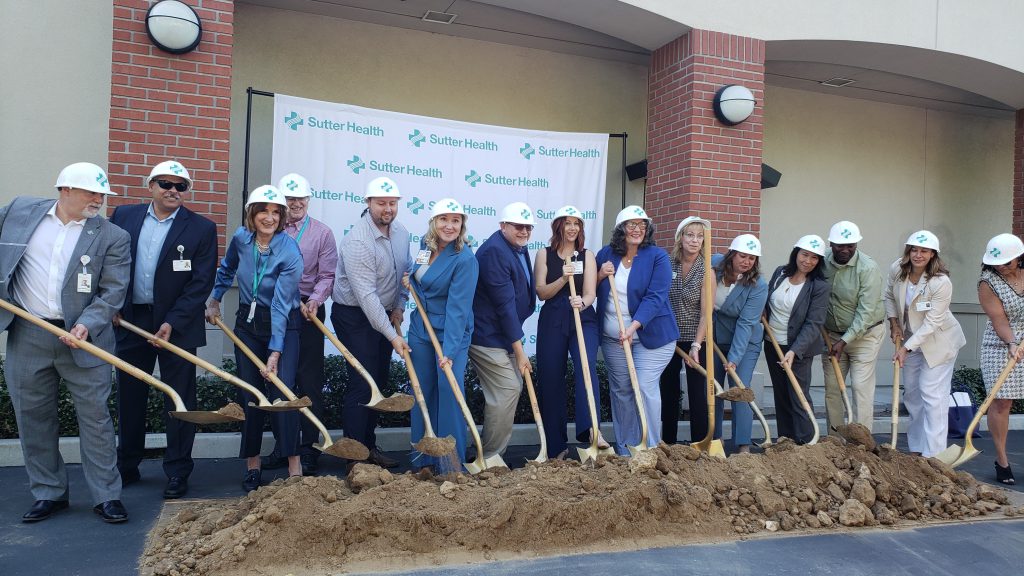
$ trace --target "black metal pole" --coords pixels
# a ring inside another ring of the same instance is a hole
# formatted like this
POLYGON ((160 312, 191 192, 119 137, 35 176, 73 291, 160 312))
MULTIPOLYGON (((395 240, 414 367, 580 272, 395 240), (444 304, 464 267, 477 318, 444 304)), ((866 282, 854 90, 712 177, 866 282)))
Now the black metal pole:
POLYGON ((621 185, 622 207, 625 208, 626 204, 626 196, 627 174, 625 169, 627 161, 627 145, 628 133, 622 132, 622 160, 621 185))
POLYGON ((247 95, 246 123, 245 130, 244 156, 243 177, 242 204, 243 212, 249 189, 249 173, 250 151, 251 118, 252 110, 252 103, 253 87, 248 87, 246 91, 247 95))

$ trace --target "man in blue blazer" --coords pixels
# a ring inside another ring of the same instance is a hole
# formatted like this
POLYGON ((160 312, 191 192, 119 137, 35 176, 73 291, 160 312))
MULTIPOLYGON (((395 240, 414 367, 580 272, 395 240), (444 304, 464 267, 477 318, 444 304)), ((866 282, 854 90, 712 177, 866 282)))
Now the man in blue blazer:
MULTIPOLYGON (((192 181, 186 168, 176 161, 166 161, 155 166, 146 180, 152 202, 117 207, 109 220, 129 233, 133 260, 126 301, 114 323, 121 318, 193 354, 206 343, 204 319, 205 300, 213 289, 217 254, 216 228, 213 222, 183 206, 182 196, 192 188, 192 181)), ((146 427, 145 422, 149 385, 118 369, 119 448, 117 458, 123 485, 140 480, 138 466, 144 454, 146 427)), ((122 359, 151 374, 158 359, 161 379, 178 392, 189 410, 196 407, 196 368, 194 364, 154 345, 121 327, 117 331, 117 353, 122 359)), ((166 412, 173 409, 170 399, 165 397, 165 422, 167 442, 163 465, 168 481, 163 494, 166 499, 179 498, 187 493, 189 476, 194 468, 191 455, 196 425, 168 417, 166 412)))
POLYGON ((504 453, 511 435, 515 412, 522 386, 522 373, 530 371, 531 366, 522 344, 524 321, 534 312, 536 301, 532 268, 527 247, 534 225, 533 211, 524 203, 514 202, 503 209, 499 230, 490 236, 475 253, 480 269, 473 305, 474 329, 469 354, 479 377, 485 400, 484 423, 482 440, 485 459, 504 453))

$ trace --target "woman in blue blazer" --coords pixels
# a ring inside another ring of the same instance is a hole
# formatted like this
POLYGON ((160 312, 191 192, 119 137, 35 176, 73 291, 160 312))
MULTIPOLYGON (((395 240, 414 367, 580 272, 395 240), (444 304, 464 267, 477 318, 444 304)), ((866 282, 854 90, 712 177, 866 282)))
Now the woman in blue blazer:
MULTIPOLYGON (((465 457, 467 424, 443 370, 444 366, 450 366, 464 394, 463 382, 474 323, 472 305, 478 278, 478 263, 468 246, 466 216, 463 206, 453 199, 443 199, 435 203, 426 233, 421 242, 421 248, 414 261, 410 288, 415 291, 425 309, 431 325, 441 345, 443 355, 439 359, 419 313, 413 314, 408 335, 412 358, 430 416, 433 429, 438 437, 455 437, 457 454, 460 461, 465 457)), ((431 466, 435 472, 444 472, 445 459, 414 453, 413 466, 424 467, 431 466)), ((425 428, 421 410, 411 410, 411 443, 416 444, 423 436, 425 428)))
POLYGON ((626 340, 630 341, 648 428, 648 446, 656 446, 661 440, 661 414, 660 375, 672 357, 679 332, 668 298, 672 275, 672 269, 668 254, 653 243, 654 228, 650 218, 640 206, 628 206, 618 213, 610 242, 597 255, 598 277, 597 317, 600 324, 601 344, 608 370, 616 453, 628 456, 628 447, 640 444, 641 434, 638 411, 628 372, 623 345, 626 340), (620 331, 614 303, 610 301, 610 281, 615 281, 625 329, 620 331))
MULTIPOLYGON (((713 328, 714 341, 727 357, 729 368, 734 369, 745 385, 749 384, 760 352, 763 335, 763 328, 760 322, 767 298, 767 286, 760 276, 759 259, 761 255, 761 244, 755 236, 743 233, 734 239, 725 255, 717 255, 712 258, 717 280, 714 305, 713 328)), ((738 452, 744 453, 749 452, 752 422, 752 411, 748 403, 733 402, 732 407, 732 438, 738 452)), ((735 385, 726 376, 726 371, 716 354, 715 372, 717 380, 724 386, 735 385)), ((721 437, 724 403, 716 399, 715 439, 721 437)), ((700 431, 695 431, 693 437, 698 439, 700 431)), ((692 406, 699 399, 691 399, 692 406)))
POLYGON ((783 358, 779 358, 773 346, 766 336, 764 346, 766 361, 773 388, 778 434, 792 439, 799 444, 804 444, 813 438, 813 426, 784 371, 783 362, 789 366, 802 390, 804 396, 813 409, 809 393, 812 360, 815 356, 822 353, 823 343, 821 332, 830 298, 831 287, 824 276, 825 242, 815 234, 801 237, 792 250, 787 264, 776 269, 768 284, 769 299, 763 312, 783 353, 783 358))

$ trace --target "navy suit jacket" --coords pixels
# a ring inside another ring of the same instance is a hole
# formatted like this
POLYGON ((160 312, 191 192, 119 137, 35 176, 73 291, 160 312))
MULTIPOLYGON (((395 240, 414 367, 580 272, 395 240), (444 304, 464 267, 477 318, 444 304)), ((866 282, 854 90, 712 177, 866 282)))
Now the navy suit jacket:
MULTIPOLYGON (((172 326, 171 343, 186 349, 199 348, 206 344, 204 312, 206 299, 212 291, 217 267, 217 241, 215 223, 181 206, 161 247, 154 278, 154 317, 158 325, 166 322, 172 326), (176 248, 180 245, 184 247, 183 258, 191 261, 191 271, 173 271, 173 261, 183 257, 176 248)), ((109 220, 129 233, 131 240, 131 253, 133 260, 127 294, 120 316, 134 324, 133 299, 135 268, 134 260, 137 253, 139 237, 150 203, 116 207, 109 220)), ((118 328, 117 338, 119 343, 133 333, 118 328)))
MULTIPOLYGON (((823 278, 818 279, 807 279, 791 310, 787 326, 787 338, 789 349, 793 351, 797 358, 802 359, 820 354, 824 346, 821 331, 823 326, 830 297, 831 285, 823 278)), ((769 301, 772 294, 787 277, 783 274, 785 266, 779 266, 773 274, 768 284, 768 295, 769 301)), ((768 302, 763 310, 766 318, 771 319, 771 306, 768 302)))
MULTIPOLYGON (((478 263, 467 245, 457 253, 453 241, 443 249, 424 274, 422 280, 415 280, 415 274, 422 265, 414 264, 411 273, 411 283, 423 306, 432 327, 441 343, 443 355, 453 359, 461 352, 469 347, 474 324, 472 300, 478 277, 478 263)), ((413 314, 408 333, 424 341, 430 340, 419 314, 413 314)), ((421 240, 421 250, 426 247, 421 240)))
POLYGON ((527 251, 525 254, 527 270, 522 266, 524 255, 518 254, 498 229, 476 251, 476 258, 479 264, 479 276, 473 306, 475 320, 472 344, 512 351, 512 343, 524 336, 522 325, 535 310, 536 296, 534 291, 533 268, 527 251))
MULTIPOLYGON (((670 305, 668 296, 672 277, 671 263, 668 255, 661 247, 649 246, 639 249, 632 263, 627 284, 627 305, 630 316, 642 325, 636 332, 640 342, 645 348, 654 349, 675 341, 679 338, 678 326, 670 305)), ((597 286, 597 313, 599 322, 603 322, 606 306, 615 306, 610 301, 610 278, 606 278, 597 286)), ((617 270, 622 257, 613 252, 610 246, 605 246, 597 254, 597 265, 599 269, 605 262, 611 262, 617 270)))
MULTIPOLYGON (((752 285, 734 284, 732 290, 721 307, 713 314, 713 333, 715 341, 721 345, 730 347, 727 356, 729 361, 739 365, 749 347, 755 347, 760 349, 764 334, 761 318, 768 296, 768 286, 761 277, 752 285)), ((722 254, 712 256, 712 266, 717 269, 724 258, 722 254)), ((723 275, 716 270, 719 280, 723 275)))

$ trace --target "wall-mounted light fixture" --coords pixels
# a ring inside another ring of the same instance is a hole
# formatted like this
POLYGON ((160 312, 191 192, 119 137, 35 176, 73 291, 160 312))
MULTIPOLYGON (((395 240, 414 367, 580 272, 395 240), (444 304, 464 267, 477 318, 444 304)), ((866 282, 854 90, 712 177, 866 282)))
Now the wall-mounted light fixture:
POLYGON ((179 0, 160 0, 152 5, 146 15, 145 25, 148 36, 155 46, 164 51, 174 54, 183 54, 194 50, 199 44, 202 33, 202 27, 197 13, 189 6, 179 0))
POLYGON ((753 112, 756 102, 751 91, 742 85, 725 85, 716 92, 713 102, 713 109, 716 117, 724 124, 731 126, 737 125, 748 119, 753 112))

